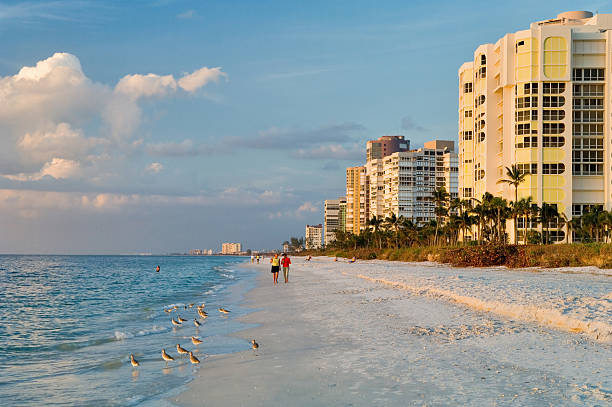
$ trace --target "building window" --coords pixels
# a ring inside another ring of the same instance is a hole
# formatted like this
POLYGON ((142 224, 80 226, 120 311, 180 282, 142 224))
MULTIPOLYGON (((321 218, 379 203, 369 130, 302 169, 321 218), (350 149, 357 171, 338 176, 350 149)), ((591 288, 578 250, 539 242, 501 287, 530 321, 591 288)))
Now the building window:
POLYGON ((483 132, 479 132, 477 136, 477 140, 479 143, 484 142, 485 138, 485 133, 483 132))
POLYGON ((538 146, 537 140, 537 136, 524 136, 522 137, 517 137, 517 141, 515 145, 516 148, 533 148, 538 146))
POLYGON ((477 97, 475 103, 476 107, 480 106, 480 105, 484 104, 485 100, 486 100, 485 95, 481 95, 477 97))
POLYGON ((565 98, 562 96, 543 96, 543 107, 560 107, 564 106, 565 102, 565 98))
POLYGON ((486 55, 482 54, 480 57, 480 64, 482 65, 486 65, 486 55))
POLYGON ((524 110, 520 111, 516 111, 515 114, 515 118, 517 122, 526 121, 537 120, 537 110, 524 110))
POLYGON ((532 96, 528 97, 517 97, 515 101, 515 108, 519 109, 526 108, 533 108, 538 106, 537 100, 537 96, 532 96))
POLYGON ((543 112, 543 120, 546 121, 560 121, 564 119, 565 117, 565 111, 563 110, 554 110, 544 109, 543 112))
POLYGON ((464 141, 472 140, 473 132, 471 131, 465 131, 462 133, 462 137, 464 141))
POLYGON ((573 85, 573 92, 574 96, 599 96, 604 97, 604 85, 586 84, 582 84, 578 85, 573 85))
POLYGON ((549 78, 554 79, 561 78, 566 75, 567 57, 567 46, 565 38, 561 37, 549 37, 544 40, 544 74, 549 78))
POLYGON ((603 111, 578 111, 573 111, 573 119, 575 123, 582 123, 599 122, 603 122, 603 111))
POLYGON ((605 81, 605 69, 599 68, 575 68, 573 71, 572 81, 605 81))
POLYGON ((565 124, 563 123, 543 123, 543 134, 560 134, 564 132, 565 130, 565 124))
POLYGON ((565 165, 562 163, 545 163, 543 164, 542 165, 542 173, 545 174, 560 174, 564 173, 565 169, 565 165))
POLYGON ((537 174, 537 163, 517 163, 516 166, 521 173, 528 174, 537 174))
POLYGON ((463 188, 463 196, 464 198, 468 198, 472 197, 472 188, 463 188))
POLYGON ((472 117, 472 110, 465 110, 464 112, 464 116, 465 118, 469 118, 472 117))
POLYGON ((518 123, 520 124, 515 124, 515 134, 517 135, 534 134, 538 133, 536 129, 531 129, 531 127, 530 123, 518 123))
POLYGON ((565 138, 562 136, 543 136, 543 144, 542 142, 543 147, 563 147, 565 143, 565 138))
POLYGON ((592 110, 603 110, 603 98, 573 98, 573 109, 592 110))
POLYGON ((525 95, 534 94, 538 94, 538 83, 526 83, 522 86, 524 86, 524 93, 525 95))
POLYGON ((587 136, 603 136, 603 124, 573 124, 573 133, 574 137, 587 136))
POLYGON ((543 94, 559 94, 564 93, 565 89, 565 83, 563 82, 544 82, 543 85, 543 94))
POLYGON ((598 176, 603 175, 603 164, 573 164, 573 175, 582 176, 598 176))
POLYGON ((463 93, 471 93, 473 89, 473 84, 470 82, 466 82, 468 83, 464 83, 463 93))

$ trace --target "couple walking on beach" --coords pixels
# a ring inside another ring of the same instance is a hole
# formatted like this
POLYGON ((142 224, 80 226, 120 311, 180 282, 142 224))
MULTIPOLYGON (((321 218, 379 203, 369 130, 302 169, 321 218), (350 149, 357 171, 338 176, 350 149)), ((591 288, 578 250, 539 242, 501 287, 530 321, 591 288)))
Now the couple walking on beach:
POLYGON ((291 261, 287 254, 283 252, 282 256, 282 260, 276 253, 270 261, 272 265, 271 270, 273 277, 274 285, 278 285, 278 277, 280 266, 282 265, 285 283, 288 283, 288 278, 289 268, 291 261))

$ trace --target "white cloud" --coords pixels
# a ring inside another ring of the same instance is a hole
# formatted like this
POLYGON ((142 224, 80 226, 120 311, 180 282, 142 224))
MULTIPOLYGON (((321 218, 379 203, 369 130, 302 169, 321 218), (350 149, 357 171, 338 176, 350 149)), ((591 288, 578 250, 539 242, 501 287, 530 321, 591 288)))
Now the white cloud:
POLYGON ((157 162, 152 162, 146 169, 147 171, 153 173, 158 173, 162 171, 164 167, 163 166, 162 164, 157 162))
POLYGON ((115 92, 124 94, 134 99, 137 99, 143 97, 164 96, 176 91, 177 85, 173 76, 171 75, 160 76, 155 74, 150 73, 146 75, 137 74, 124 76, 118 83, 115 88, 115 92))
POLYGON ((46 176, 52 177, 56 179, 78 178, 81 174, 81 167, 79 162, 73 160, 69 160, 61 158, 53 158, 52 160, 44 164, 40 171, 33 173, 8 174, 4 175, 6 178, 17 181, 34 181, 39 180, 46 176))
POLYGON ((197 70, 190 74, 185 75, 180 79, 178 81, 179 86, 183 89, 188 92, 194 92, 208 83, 212 81, 217 83, 221 77, 227 78, 227 74, 221 71, 221 67, 210 68, 204 67, 197 70))
POLYGON ((306 202, 300 206, 296 211, 296 213, 300 214, 301 213, 312 213, 316 212, 320 209, 316 207, 315 207, 313 203, 311 202, 306 202))
POLYGON ((194 17, 195 15, 195 11, 193 10, 190 10, 186 11, 177 15, 177 18, 182 19, 190 19, 194 17))

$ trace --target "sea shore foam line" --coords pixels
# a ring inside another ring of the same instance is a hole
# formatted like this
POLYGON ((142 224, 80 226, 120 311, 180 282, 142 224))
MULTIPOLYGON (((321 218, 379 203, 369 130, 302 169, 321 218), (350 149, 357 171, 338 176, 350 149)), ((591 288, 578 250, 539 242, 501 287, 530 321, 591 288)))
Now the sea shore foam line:
MULTIPOLYGON (((460 295, 452 291, 430 286, 413 286, 405 283, 376 278, 358 274, 357 277, 371 282, 387 285, 399 289, 407 290, 417 295, 445 299, 479 311, 489 312, 504 317, 528 322, 532 322, 552 328, 572 333, 579 333, 584 334, 594 340, 604 343, 612 343, 612 326, 603 322, 596 321, 588 322, 564 315, 558 310, 531 305, 509 304, 497 301, 487 301, 472 297, 460 295)), ((351 275, 345 272, 341 273, 345 275, 351 275)))

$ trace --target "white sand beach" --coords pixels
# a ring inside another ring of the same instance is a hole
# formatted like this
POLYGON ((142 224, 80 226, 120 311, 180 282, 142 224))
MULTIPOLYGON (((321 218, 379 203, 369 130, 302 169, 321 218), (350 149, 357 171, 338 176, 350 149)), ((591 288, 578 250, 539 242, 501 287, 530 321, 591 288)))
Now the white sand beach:
POLYGON ((505 269, 458 269, 432 263, 409 263, 370 261, 351 264, 326 258, 315 258, 310 262, 294 257, 289 284, 273 286, 268 264, 246 266, 258 273, 258 286, 247 294, 246 305, 255 309, 242 320, 261 325, 238 333, 239 337, 258 340, 260 350, 213 356, 204 360, 188 390, 170 400, 174 404, 185 406, 413 406, 491 406, 502 405, 539 406, 612 405, 612 280, 609 276, 555 272, 514 271, 505 269))

